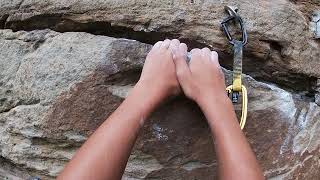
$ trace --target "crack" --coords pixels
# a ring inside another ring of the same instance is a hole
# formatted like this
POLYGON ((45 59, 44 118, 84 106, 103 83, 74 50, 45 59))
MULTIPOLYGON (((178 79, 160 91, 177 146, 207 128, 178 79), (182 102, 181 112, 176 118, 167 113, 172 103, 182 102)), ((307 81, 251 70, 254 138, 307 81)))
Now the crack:
POLYGON ((8 14, 4 14, 4 16, 3 14, 1 18, 0 16, 0 29, 4 29, 5 28, 5 24, 9 16, 8 14))
POLYGON ((152 44, 160 40, 168 38, 172 39, 173 38, 177 38, 180 36, 177 34, 157 32, 155 31, 150 32, 140 31, 136 31, 132 28, 125 27, 121 26, 114 26, 109 22, 101 21, 80 23, 67 18, 60 14, 40 14, 42 15, 37 15, 23 21, 10 21, 5 24, 5 28, 10 29, 14 31, 21 31, 19 30, 31 31, 37 29, 51 29, 58 32, 85 32, 90 33, 96 35, 106 35, 110 37, 121 38, 132 39, 149 44, 152 44))
POLYGON ((40 104, 40 99, 31 99, 29 100, 21 100, 16 103, 11 105, 11 106, 0 111, 0 115, 1 113, 5 113, 9 112, 14 109, 18 107, 19 106, 28 106, 33 105, 40 104))
POLYGON ((38 49, 39 47, 40 49, 40 46, 44 44, 46 40, 44 39, 39 39, 41 40, 34 41, 33 45, 33 49, 34 51, 38 49))
POLYGON ((17 177, 21 178, 26 179, 30 176, 27 171, 23 169, 23 167, 16 164, 11 160, 0 155, 0 179, 16 179, 17 177))
POLYGON ((279 52, 280 56, 283 48, 283 47, 279 42, 272 40, 261 39, 260 41, 265 42, 269 44, 270 44, 270 48, 275 50, 279 52))
MULTIPOLYGON (((51 176, 47 170, 40 170, 29 166, 25 161, 19 162, 18 163, 6 157, 0 156, 0 179, 51 179, 55 177, 51 176), (3 170, 7 173, 4 173, 4 178, 3 178, 1 170, 3 170)), ((29 158, 30 162, 38 161, 42 162, 46 160, 47 162, 53 164, 58 162, 56 161, 62 161, 67 162, 67 160, 44 157, 34 157, 34 158, 26 156, 26 157, 22 158, 25 159, 29 158)))
POLYGON ((107 21, 82 22, 78 22, 68 18, 68 16, 71 16, 75 14, 42 14, 40 15, 35 15, 29 18, 22 21, 12 21, 6 22, 5 27, 2 28, 10 29, 14 31, 30 31, 35 30, 50 29, 61 33, 66 32, 86 32, 95 35, 102 35, 116 38, 120 38, 133 39, 143 43, 149 44, 153 44, 159 41, 166 39, 172 39, 176 38, 181 40, 180 41, 188 44, 190 49, 195 48, 199 48, 208 47, 210 46, 200 41, 184 38, 180 38, 181 35, 177 32, 163 32, 142 30, 138 31, 132 28, 123 26, 112 25, 112 23, 107 21))
POLYGON ((277 24, 269 28, 261 33, 263 35, 267 33, 265 32, 268 32, 281 25, 286 22, 287 22, 289 17, 285 18, 284 20, 277 24))
POLYGON ((62 139, 58 139, 46 137, 32 137, 28 139, 32 140, 31 141, 33 146, 34 145, 37 146, 41 146, 46 145, 44 146, 54 145, 57 150, 70 150, 78 148, 83 144, 83 142, 79 142, 67 139, 67 138, 62 139))
POLYGON ((17 6, 19 10, 20 8, 21 10, 21 6, 25 0, 21 0, 17 6))
POLYGON ((186 170, 187 171, 192 171, 196 169, 208 168, 212 168, 212 167, 217 165, 217 163, 215 162, 213 162, 209 164, 200 162, 201 161, 189 161, 182 164, 182 169, 186 170))
MULTIPOLYGON (((10 21, 6 22, 4 28, 12 29, 14 31, 21 31, 19 30, 29 31, 43 29, 50 29, 59 32, 86 32, 95 35, 102 35, 110 37, 131 39, 148 44, 153 44, 160 40, 176 38, 189 45, 189 49, 196 48, 210 47, 210 45, 202 42, 201 39, 180 38, 181 34, 178 32, 170 32, 148 31, 144 29, 138 31, 133 28, 124 26, 114 25, 110 22, 106 21, 89 21, 81 22, 75 21, 69 18, 76 14, 45 14, 35 15, 22 21, 10 21)), ((251 59, 256 59, 259 57, 254 57, 252 53, 248 52, 245 52, 244 63, 248 65, 243 67, 243 72, 260 81, 269 82, 276 84, 280 87, 291 92, 302 94, 309 97, 315 96, 315 92, 312 86, 316 78, 308 76, 304 74, 293 72, 280 67, 286 66, 283 64, 282 66, 274 65, 271 67, 264 66, 268 63, 265 59, 257 60, 252 63, 251 59)), ((227 69, 232 69, 232 61, 231 63, 232 56, 228 50, 219 51, 221 65, 227 69)), ((269 44, 271 50, 278 52, 282 59, 281 52, 283 47, 279 42, 267 40, 261 40, 261 41, 269 44)), ((286 19, 275 26, 278 26, 287 21, 286 19)), ((38 48, 36 44, 34 48, 38 48)))

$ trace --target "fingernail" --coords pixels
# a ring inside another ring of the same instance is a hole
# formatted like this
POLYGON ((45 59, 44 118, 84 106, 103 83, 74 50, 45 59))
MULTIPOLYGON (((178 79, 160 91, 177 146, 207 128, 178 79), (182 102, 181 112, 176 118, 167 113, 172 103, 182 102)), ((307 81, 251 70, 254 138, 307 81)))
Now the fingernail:
POLYGON ((212 51, 211 52, 211 59, 213 62, 216 57, 214 56, 216 56, 216 52, 212 51))
POLYGON ((211 57, 214 58, 214 53, 215 52, 211 51, 211 57))

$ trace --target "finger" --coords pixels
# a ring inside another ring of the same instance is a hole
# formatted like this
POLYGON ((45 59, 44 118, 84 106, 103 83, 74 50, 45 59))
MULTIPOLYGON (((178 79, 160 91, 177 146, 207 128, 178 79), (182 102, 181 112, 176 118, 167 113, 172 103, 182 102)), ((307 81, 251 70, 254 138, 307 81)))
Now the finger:
POLYGON ((167 40, 163 41, 162 45, 161 43, 161 48, 168 49, 169 46, 171 41, 169 39, 165 39, 167 40))
POLYGON ((212 62, 219 66, 220 66, 218 59, 218 53, 215 51, 211 51, 211 58, 210 58, 212 62))
POLYGON ((174 58, 175 65, 177 62, 178 68, 182 67, 183 68, 187 67, 189 70, 187 63, 186 64, 187 52, 187 45, 183 43, 179 44, 177 48, 173 50, 174 58))
POLYGON ((198 68, 201 68, 201 64, 203 64, 202 60, 203 62, 202 54, 201 50, 197 48, 196 48, 192 50, 191 51, 191 60, 190 58, 189 66, 191 73, 198 72, 202 71, 203 70, 198 68))
POLYGON ((172 39, 174 40, 171 40, 169 47, 170 50, 173 50, 178 48, 180 43, 181 42, 177 39, 172 39))
POLYGON ((197 54, 202 51, 199 50, 201 49, 196 48, 192 49, 190 52, 193 54, 197 54))
POLYGON ((221 67, 219 63, 218 57, 218 53, 215 51, 213 51, 209 54, 211 54, 211 56, 210 60, 214 63, 217 68, 218 66, 219 71, 222 76, 224 76, 224 74, 221 67))
POLYGON ((209 57, 210 59, 211 57, 211 52, 209 48, 203 48, 202 50, 201 48, 202 55, 205 55, 209 57))
POLYGON ((188 48, 186 44, 184 43, 180 43, 179 46, 180 49, 184 51, 182 52, 186 52, 187 53, 188 48))
POLYGON ((183 43, 181 43, 178 48, 174 50, 174 60, 176 71, 177 77, 179 82, 183 87, 187 82, 188 84, 188 79, 190 79, 191 75, 191 73, 186 60, 187 56, 187 45, 183 43))
POLYGON ((164 41, 157 41, 159 42, 155 43, 152 49, 155 49, 160 47, 163 42, 164 41))
POLYGON ((190 51, 191 53, 190 66, 192 62, 193 64, 195 60, 196 59, 200 58, 198 57, 201 56, 201 50, 197 48, 196 48, 194 49, 193 49, 190 51))

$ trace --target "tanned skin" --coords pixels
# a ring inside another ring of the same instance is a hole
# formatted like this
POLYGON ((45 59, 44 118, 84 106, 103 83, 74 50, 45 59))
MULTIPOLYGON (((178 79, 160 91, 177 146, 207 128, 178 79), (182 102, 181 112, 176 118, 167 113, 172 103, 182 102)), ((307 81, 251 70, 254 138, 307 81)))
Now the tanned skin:
POLYGON ((230 180, 234 179, 257 180, 264 179, 263 175, 255 156, 239 126, 231 101, 226 95, 224 77, 218 61, 218 54, 206 48, 202 49, 193 49, 190 64, 186 64, 187 45, 175 39, 157 42, 147 56, 140 79, 128 96, 112 115, 98 128, 82 146, 67 165, 58 178, 60 180, 85 180, 89 179, 102 180, 120 180, 122 176, 132 149, 140 129, 154 109, 169 96, 178 94, 182 89, 185 95, 196 102, 200 107, 205 115, 209 124, 213 138, 219 164, 219 175, 220 179, 230 180))

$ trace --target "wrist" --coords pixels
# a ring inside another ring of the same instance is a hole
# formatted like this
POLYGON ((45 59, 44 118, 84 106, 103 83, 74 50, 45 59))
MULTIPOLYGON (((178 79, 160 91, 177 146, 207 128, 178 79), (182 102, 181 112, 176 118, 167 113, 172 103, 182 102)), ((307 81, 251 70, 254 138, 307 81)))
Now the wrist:
POLYGON ((198 95, 195 99, 196 102, 200 107, 205 106, 221 106, 223 104, 232 104, 229 98, 226 93, 227 92, 219 93, 214 93, 212 90, 212 93, 199 93, 199 97, 198 95))
POLYGON ((147 118, 157 106, 161 103, 161 99, 160 96, 156 96, 156 93, 150 91, 153 91, 152 88, 143 85, 138 82, 130 91, 128 95, 123 102, 118 108, 118 111, 122 112, 127 111, 138 114, 139 118, 137 120, 140 124, 142 126, 147 118))
POLYGON ((161 83, 157 83, 157 81, 154 81, 150 82, 146 80, 141 80, 141 79, 136 83, 135 88, 142 92, 146 93, 144 94, 144 98, 145 97, 158 100, 161 101, 167 97, 168 95, 169 97, 169 88, 165 88, 167 87, 161 85, 161 83))
POLYGON ((228 122, 226 119, 230 119, 230 117, 235 117, 235 114, 231 100, 225 95, 214 95, 204 96, 200 99, 199 99, 197 103, 202 110, 206 116, 209 124, 211 128, 216 127, 228 122), (218 124, 216 123, 219 122, 218 124))
POLYGON ((151 85, 141 81, 138 81, 134 87, 132 91, 132 94, 141 98, 141 101, 154 104, 157 105, 165 98, 166 98, 166 95, 161 89, 157 88, 153 85, 151 85))

